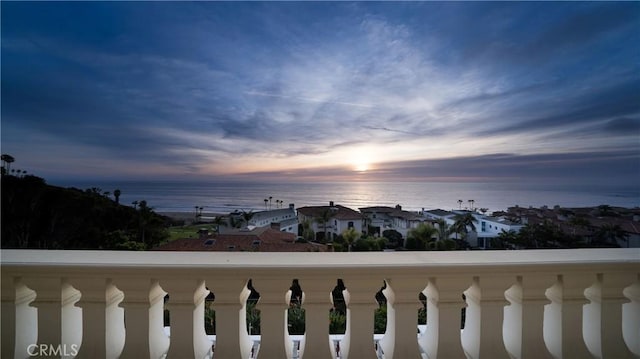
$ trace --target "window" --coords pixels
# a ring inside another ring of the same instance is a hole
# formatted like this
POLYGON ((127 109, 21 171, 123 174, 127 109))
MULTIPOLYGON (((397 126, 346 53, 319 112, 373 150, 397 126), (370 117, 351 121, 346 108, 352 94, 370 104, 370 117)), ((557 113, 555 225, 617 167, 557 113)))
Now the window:
POLYGON ((353 228, 354 226, 354 222, 350 221, 349 223, 348 221, 348 228, 353 228))

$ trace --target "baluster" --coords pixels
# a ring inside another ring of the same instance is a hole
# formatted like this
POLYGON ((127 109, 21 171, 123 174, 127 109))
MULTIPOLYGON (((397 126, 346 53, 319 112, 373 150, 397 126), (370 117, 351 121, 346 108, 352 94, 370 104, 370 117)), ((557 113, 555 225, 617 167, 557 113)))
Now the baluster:
POLYGON ((387 287, 383 292, 387 299, 388 313, 394 313, 395 315, 387 319, 387 330, 385 335, 392 335, 393 339, 392 344, 385 351, 385 358, 421 358, 417 337, 417 313, 420 307, 419 292, 423 288, 415 278, 393 278, 386 281, 387 287))
POLYGON ((260 298, 256 307, 260 309, 261 337, 261 341, 259 353, 259 358, 291 358, 292 354, 292 343, 289 339, 286 312, 289 305, 288 304, 286 293, 291 284, 291 280, 286 278, 286 274, 282 273, 283 274, 271 276, 267 278, 254 278, 254 285, 260 294, 260 298))
POLYGON ((632 353, 638 357, 640 357, 640 340, 637 339, 640 337, 640 272, 636 277, 635 283, 625 288, 623 291, 624 296, 628 298, 631 302, 623 304, 623 338, 632 353))
POLYGON ((163 332, 163 308, 165 292, 159 285, 157 280, 153 280, 141 278, 118 278, 115 282, 118 288, 124 292, 124 298, 120 305, 125 311, 125 317, 126 339, 121 358, 159 358, 165 355, 169 347, 169 339, 163 332))
POLYGON ((586 296, 592 303, 588 306, 592 311, 592 316, 585 334, 591 332, 589 349, 594 348, 591 352, 597 357, 602 358, 617 358, 621 359, 634 357, 625 344, 623 339, 622 328, 622 304, 627 300, 623 295, 623 289, 635 281, 637 275, 633 273, 602 273, 597 275, 597 280, 596 284, 585 291, 586 296))
POLYGON ((118 305, 124 300, 124 293, 121 291, 114 285, 112 280, 109 280, 107 287, 106 316, 106 334, 107 332, 106 342, 107 358, 119 358, 123 350, 126 336, 124 317, 124 309, 118 305))
POLYGON ((555 283, 557 276, 550 274, 526 274, 517 278, 515 298, 518 302, 511 304, 518 309, 513 322, 514 327, 504 326, 504 336, 509 335, 509 332, 518 334, 514 342, 516 349, 514 355, 515 357, 525 359, 532 358, 552 358, 551 354, 546 347, 543 334, 544 328, 544 307, 549 301, 545 295, 546 289, 550 287, 555 283))
POLYGON ((25 284, 36 291, 36 298, 31 305, 37 308, 37 320, 38 344, 61 348, 59 355, 73 354, 80 345, 82 339, 81 324, 80 308, 73 308, 74 303, 78 301, 80 297, 80 293, 69 284, 60 278, 32 277, 24 278, 25 284))
POLYGON ((356 359, 377 358, 373 336, 374 330, 374 312, 378 305, 375 299, 375 295, 379 287, 379 281, 361 277, 344 278, 346 288, 345 293, 345 301, 347 304, 347 330, 345 334, 345 340, 349 341, 343 347, 348 347, 348 353, 342 353, 347 358, 356 359))
POLYGON ((444 358, 461 359, 465 358, 461 338, 461 310, 467 305, 462 298, 463 291, 468 288, 472 278, 443 276, 429 278, 427 287, 423 292, 427 298, 427 328, 425 333, 421 338, 421 344, 427 354, 427 358, 444 358))
POLYGON ((124 345, 124 333, 123 312, 122 308, 117 308, 117 304, 122 300, 123 294, 112 285, 110 279, 80 278, 75 278, 70 281, 82 294, 77 306, 82 308, 82 324, 83 328, 82 342, 76 358, 116 358, 120 355, 124 345), (113 319, 120 319, 119 322, 113 319))
POLYGON ((587 303, 584 293, 585 289, 593 284, 594 278, 593 274, 585 273, 569 273, 558 276, 557 283, 546 291, 546 296, 553 302, 545 306, 545 313, 544 338, 549 350, 555 358, 571 359, 570 358, 582 359, 591 357, 583 338, 583 305, 587 303))
POLYGON ((36 293, 22 284, 19 278, 3 276, 1 283, 2 289, 1 293, 2 303, 2 319, 1 323, 2 343, 0 350, 0 354, 2 358, 24 357, 28 356, 29 345, 35 344, 37 340, 37 329, 35 324, 37 321, 37 309, 28 305, 36 299, 36 293))
POLYGON ((36 292, 36 299, 32 302, 31 306, 37 308, 37 338, 38 344, 50 344, 57 345, 62 343, 62 282, 61 278, 24 278, 25 284, 36 292))
POLYGON ((207 285, 213 292, 215 296, 214 306, 216 318, 216 340, 214 352, 214 357, 224 359, 244 359, 250 357, 252 344, 246 329, 246 301, 250 294, 250 290, 246 288, 247 280, 220 275, 211 280, 207 280, 207 285))
POLYGON ((204 301, 209 292, 205 287, 203 280, 175 279, 168 279, 162 281, 163 288, 168 291, 169 295, 170 325, 171 329, 170 344, 167 358, 202 358, 207 354, 211 347, 211 343, 208 339, 204 330, 204 301))
POLYGON ((303 292, 303 307, 305 311, 305 341, 304 350, 301 354, 302 358, 307 359, 331 359, 334 348, 329 338, 329 327, 328 316, 331 305, 331 289, 335 284, 335 279, 319 277, 301 277, 300 281, 303 292))
MULTIPOLYGON (((25 354, 27 350, 26 346, 18 345, 20 335, 18 331, 17 324, 19 319, 18 308, 18 292, 17 285, 18 279, 4 274, 0 283, 1 289, 0 295, 1 301, 1 317, 0 328, 2 335, 2 344, 0 347, 0 354, 2 358, 13 358, 18 356, 17 354, 24 350, 25 354)), ((36 299, 34 294, 31 300, 36 299)))
POLYGON ((475 276, 473 285, 465 292, 469 306, 467 312, 465 329, 463 335, 463 346, 468 355, 474 358, 509 358, 504 343, 502 330, 504 314, 504 306, 508 303, 505 298, 505 291, 513 284, 514 279, 504 276, 492 275, 481 278, 475 276))

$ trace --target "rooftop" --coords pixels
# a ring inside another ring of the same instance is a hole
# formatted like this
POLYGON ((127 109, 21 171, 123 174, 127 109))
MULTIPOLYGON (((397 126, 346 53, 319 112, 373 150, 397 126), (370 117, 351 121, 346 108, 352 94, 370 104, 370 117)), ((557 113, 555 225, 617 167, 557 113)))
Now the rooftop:
POLYGON ((338 220, 363 219, 364 217, 362 214, 350 208, 339 205, 332 206, 310 206, 298 208, 298 212, 306 216, 311 217, 321 217, 324 211, 330 210, 333 214, 331 218, 338 219, 338 220))
POLYGON ((327 251, 326 246, 322 245, 307 243, 295 243, 296 236, 292 233, 283 232, 267 227, 255 227, 250 229, 237 230, 233 232, 214 235, 207 238, 190 238, 178 239, 159 246, 154 250, 161 251, 248 251, 271 252, 300 252, 327 251))

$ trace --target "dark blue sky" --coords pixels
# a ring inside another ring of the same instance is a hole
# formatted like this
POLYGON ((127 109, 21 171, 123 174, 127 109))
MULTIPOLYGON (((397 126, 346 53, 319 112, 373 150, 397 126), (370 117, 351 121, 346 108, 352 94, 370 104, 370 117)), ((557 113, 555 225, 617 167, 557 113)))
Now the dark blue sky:
POLYGON ((14 155, 16 166, 47 178, 179 178, 210 179, 231 175, 247 179, 332 179, 409 180, 430 179, 640 183, 640 3, 636 2, 410 2, 406 3, 368 2, 2 2, 2 56, 2 152, 14 155))

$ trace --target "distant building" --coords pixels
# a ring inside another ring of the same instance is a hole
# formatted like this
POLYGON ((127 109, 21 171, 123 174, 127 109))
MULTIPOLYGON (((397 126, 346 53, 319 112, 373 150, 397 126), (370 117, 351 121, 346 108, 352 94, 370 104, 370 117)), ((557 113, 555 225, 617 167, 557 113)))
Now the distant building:
MULTIPOLYGON (((456 210, 454 211, 446 211, 439 208, 434 210, 424 211, 423 214, 425 217, 434 221, 444 220, 448 226, 452 226, 456 221, 456 216, 460 214, 471 213, 476 221, 474 225, 476 228, 475 232, 470 230, 466 239, 471 247, 480 248, 490 248, 490 239, 498 237, 502 231, 508 232, 510 231, 519 232, 523 225, 512 221, 504 217, 493 217, 474 212, 456 210)), ((450 236, 455 238, 455 235, 450 236)))
POLYGON ((618 226, 625 234, 626 240, 616 238, 616 244, 621 247, 640 247, 640 208, 632 208, 612 207, 603 205, 595 207, 567 208, 556 206, 552 209, 545 206, 538 208, 531 207, 527 208, 517 207, 510 207, 507 212, 511 217, 518 218, 522 224, 537 225, 545 222, 555 224, 565 233, 582 237, 588 244, 595 240, 599 231, 605 226, 618 226))
POLYGON ((157 247, 153 250, 166 251, 229 251, 238 252, 242 251, 251 252, 323 252, 327 251, 327 246, 314 243, 300 243, 296 242, 296 235, 292 233, 284 232, 267 227, 251 227, 236 230, 222 234, 210 234, 206 237, 178 239, 164 244, 157 247))
MULTIPOLYGON (((285 232, 297 234, 298 230, 298 220, 294 204, 289 204, 289 207, 277 209, 253 212, 250 220, 246 224, 244 221, 242 212, 236 211, 229 214, 229 219, 233 219, 235 223, 240 223, 244 227, 252 226, 255 227, 268 227, 285 232)), ((235 229, 231 227, 225 227, 220 231, 223 233, 233 232, 235 229)))
POLYGON ((251 220, 249 221, 249 225, 260 227, 270 227, 285 232, 297 234, 298 228, 298 219, 294 204, 290 204, 288 208, 274 209, 265 211, 255 212, 251 220))
POLYGON ((471 247, 490 248, 490 239, 498 237, 502 231, 506 232, 513 231, 517 233, 521 230, 524 225, 510 221, 510 220, 503 217, 492 217, 473 213, 474 217, 478 222, 476 225, 476 243, 470 243, 471 247))
POLYGON ((434 221, 440 220, 444 220, 448 222, 449 222, 450 219, 452 224, 453 222, 452 218, 457 214, 453 212, 440 209, 435 209, 433 210, 423 211, 423 216, 428 219, 434 221))
POLYGON ((380 236, 386 230, 397 230, 405 239, 409 230, 417 227, 420 223, 424 222, 424 218, 413 212, 402 210, 402 206, 398 205, 394 207, 381 206, 358 208, 365 218, 364 227, 371 226, 377 229, 377 232, 380 236))
POLYGON ((360 213, 352 209, 340 205, 336 205, 331 201, 328 206, 311 206, 298 208, 298 220, 300 224, 306 221, 310 223, 311 227, 316 234, 316 238, 322 238, 326 230, 327 236, 327 240, 331 241, 347 229, 352 228, 359 233, 363 232, 364 224, 364 216, 360 213), (328 222, 324 223, 321 218, 326 215, 328 222))

